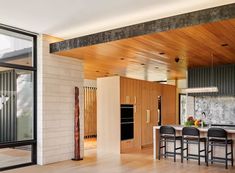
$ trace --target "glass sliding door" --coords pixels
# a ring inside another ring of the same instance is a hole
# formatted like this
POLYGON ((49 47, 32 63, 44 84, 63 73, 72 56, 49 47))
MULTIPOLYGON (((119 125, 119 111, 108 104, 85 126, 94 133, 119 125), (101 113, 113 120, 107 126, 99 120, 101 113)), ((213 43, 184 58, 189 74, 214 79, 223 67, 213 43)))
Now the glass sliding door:
POLYGON ((36 164, 36 143, 37 139, 36 132, 36 74, 37 70, 36 65, 36 44, 37 36, 6 28, 0 27, 0 171, 3 170, 32 164, 36 164))

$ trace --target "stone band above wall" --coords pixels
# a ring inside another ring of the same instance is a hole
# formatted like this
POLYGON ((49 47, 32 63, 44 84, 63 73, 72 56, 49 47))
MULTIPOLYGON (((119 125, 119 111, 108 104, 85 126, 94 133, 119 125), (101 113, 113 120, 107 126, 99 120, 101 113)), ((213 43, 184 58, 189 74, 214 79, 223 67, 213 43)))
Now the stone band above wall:
POLYGON ((235 3, 226 5, 193 12, 165 18, 147 22, 129 26, 116 29, 102 32, 81 37, 79 37, 59 42, 50 44, 50 52, 53 53, 83 47, 107 42, 139 36, 143 35, 171 30, 200 24, 235 18, 235 3))

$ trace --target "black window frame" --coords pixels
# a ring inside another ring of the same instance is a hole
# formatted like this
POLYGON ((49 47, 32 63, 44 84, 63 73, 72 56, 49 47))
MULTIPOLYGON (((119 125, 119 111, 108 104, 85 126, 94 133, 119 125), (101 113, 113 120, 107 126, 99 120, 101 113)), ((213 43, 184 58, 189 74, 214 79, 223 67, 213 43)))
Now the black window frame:
POLYGON ((28 145, 31 146, 31 162, 16 165, 0 168, 0 171, 3 171, 16 168, 32 165, 37 164, 37 44, 38 36, 36 33, 32 33, 22 30, 15 28, 9 27, 4 25, 0 25, 0 29, 20 34, 27 36, 32 37, 33 41, 33 51, 32 58, 33 62, 32 66, 27 66, 0 62, 0 67, 4 67, 31 71, 33 72, 33 98, 34 102, 33 107, 34 108, 33 113, 34 113, 33 118, 33 139, 31 140, 8 142, 0 143, 0 149, 12 147, 17 147, 24 146, 28 145))

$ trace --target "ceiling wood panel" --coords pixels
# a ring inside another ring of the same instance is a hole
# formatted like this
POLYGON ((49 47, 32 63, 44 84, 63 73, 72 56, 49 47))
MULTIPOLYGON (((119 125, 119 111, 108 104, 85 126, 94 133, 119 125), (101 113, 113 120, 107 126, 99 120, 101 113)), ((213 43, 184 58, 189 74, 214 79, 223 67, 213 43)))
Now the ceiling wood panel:
POLYGON ((164 32, 147 35, 105 43, 95 45, 91 46, 73 49, 66 51, 62 51, 56 54, 84 59, 85 78, 92 79, 105 76, 116 75, 124 76, 153 81, 179 78, 185 78, 187 68, 192 67, 200 67, 211 66, 212 62, 211 54, 214 54, 214 65, 229 64, 235 63, 235 19, 234 19, 200 25, 164 32), (180 58, 179 64, 174 61, 176 57, 180 58), (228 44, 228 46, 220 46, 223 44, 228 44), (161 55, 162 52, 166 54, 161 55))

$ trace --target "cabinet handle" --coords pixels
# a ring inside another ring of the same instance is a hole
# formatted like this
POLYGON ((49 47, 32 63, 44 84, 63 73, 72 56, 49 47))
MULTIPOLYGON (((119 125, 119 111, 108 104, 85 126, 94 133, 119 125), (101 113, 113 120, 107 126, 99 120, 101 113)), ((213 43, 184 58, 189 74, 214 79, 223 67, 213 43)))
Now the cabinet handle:
POLYGON ((149 124, 151 120, 150 114, 150 110, 146 110, 146 123, 149 124))
POLYGON ((134 97, 134 104, 138 103, 137 102, 137 99, 135 95, 134 97))
POLYGON ((126 103, 130 103, 130 96, 126 96, 126 103))
POLYGON ((160 121, 160 110, 158 108, 158 124, 160 121))

